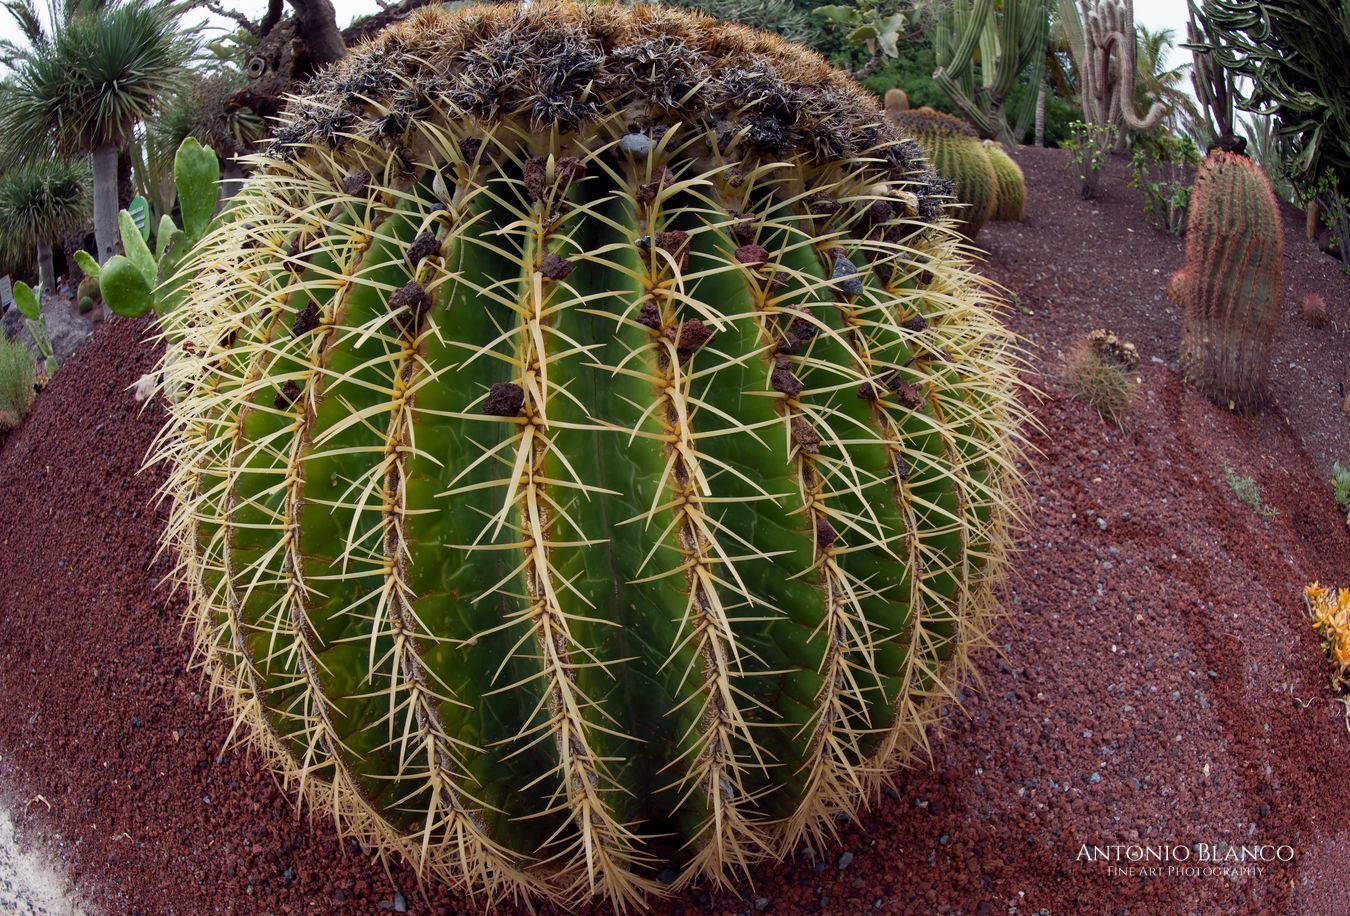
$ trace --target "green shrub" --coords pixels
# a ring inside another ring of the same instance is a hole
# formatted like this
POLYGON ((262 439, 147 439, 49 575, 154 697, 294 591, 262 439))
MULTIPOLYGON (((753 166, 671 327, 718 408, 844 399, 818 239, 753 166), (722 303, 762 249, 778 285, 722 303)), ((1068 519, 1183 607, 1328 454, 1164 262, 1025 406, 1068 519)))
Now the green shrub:
POLYGON ((1155 137, 1142 138, 1136 145, 1130 165, 1131 175, 1128 184, 1143 193, 1146 221, 1171 235, 1180 235, 1184 229, 1191 190, 1191 180, 1187 169, 1199 166, 1200 158, 1193 143, 1188 139, 1169 134, 1162 134, 1155 137))
POLYGON ((19 425, 31 407, 34 397, 34 379, 35 369, 32 355, 22 343, 6 339, 0 333, 0 431, 7 431, 19 425))
POLYGON ((1230 488, 1239 501, 1249 506, 1260 516, 1267 518, 1277 516, 1278 510, 1264 502, 1260 486, 1251 476, 1240 476, 1232 467, 1224 466, 1225 479, 1230 488))
POLYGON ((1343 511, 1347 513, 1346 523, 1350 527, 1350 470, 1336 461, 1333 465, 1331 483, 1336 504, 1343 511))

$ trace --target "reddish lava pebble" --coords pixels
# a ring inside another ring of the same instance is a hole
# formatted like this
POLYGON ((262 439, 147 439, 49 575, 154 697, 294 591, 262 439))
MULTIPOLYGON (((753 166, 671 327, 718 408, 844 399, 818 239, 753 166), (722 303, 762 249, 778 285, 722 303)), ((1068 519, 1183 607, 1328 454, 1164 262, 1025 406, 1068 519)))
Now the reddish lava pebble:
MULTIPOLYGON (((987 227, 988 273, 1019 294, 1030 315, 1008 312, 1008 321, 1030 341, 1049 398, 1037 401, 1030 511, 1007 593, 1008 617, 992 625, 1000 655, 982 654, 983 689, 944 711, 932 758, 903 773, 856 822, 839 821, 840 842, 759 867, 732 892, 697 886, 653 907, 662 914, 805 913, 1009 913, 1346 912, 1344 866, 1350 855, 1350 785, 1337 766, 1350 742, 1298 590, 1310 580, 1350 585, 1350 536, 1324 482, 1330 454, 1350 455, 1334 389, 1338 335, 1308 330, 1293 308, 1281 319, 1275 359, 1310 367, 1308 373, 1273 373, 1273 408, 1252 418, 1234 417, 1185 388, 1175 370, 1179 312, 1166 304, 1162 285, 1180 260, 1178 243, 1146 227, 1119 163, 1110 160, 1099 201, 1080 202, 1060 151, 1014 149, 1031 188, 1027 222, 987 227), (1140 346, 1142 388, 1126 431, 1101 423, 1090 409, 1057 397, 1054 358, 1074 337, 1102 324, 1140 346), (1113 877, 1103 864, 1077 861, 1081 844, 1275 843, 1293 846, 1295 862, 1267 864, 1257 878, 1113 877), (1278 516, 1261 518, 1233 497, 1222 477, 1225 464, 1256 479, 1278 516)), ((205 699, 181 629, 182 602, 159 584, 169 565, 155 554, 164 511, 153 503, 161 473, 138 470, 161 419, 161 404, 136 404, 128 388, 154 361, 144 320, 108 321, 58 372, 26 421, 0 448, 0 782, 21 842, 67 871, 94 911, 112 913, 376 913, 402 892, 412 913, 474 913, 482 908, 437 886, 420 890, 410 867, 374 863, 323 819, 297 820, 292 803, 243 751, 224 747, 230 724, 205 699)), ((1334 266, 1287 228, 1296 281, 1344 303, 1334 266)))

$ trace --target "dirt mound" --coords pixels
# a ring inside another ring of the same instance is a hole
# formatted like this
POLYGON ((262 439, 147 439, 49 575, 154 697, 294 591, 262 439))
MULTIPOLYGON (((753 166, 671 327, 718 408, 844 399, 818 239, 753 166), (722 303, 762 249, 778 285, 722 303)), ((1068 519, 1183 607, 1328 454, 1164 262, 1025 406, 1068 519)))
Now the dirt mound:
MULTIPOLYGON (((1062 912, 1348 911, 1350 899, 1340 872, 1350 850, 1350 787, 1335 764, 1350 741, 1298 594, 1310 579, 1350 584, 1350 535, 1331 505, 1322 456, 1345 443, 1284 397, 1279 371, 1275 406, 1254 418, 1235 418, 1185 388, 1175 372, 1177 321, 1160 292, 1180 246, 1143 225, 1137 201, 1109 173, 1106 198, 1092 207, 1072 199, 1071 177, 1056 154, 1015 150, 1029 180, 1028 223, 989 228, 990 273, 1015 290, 1030 313, 1010 316, 1048 363, 1074 334, 1105 324, 1141 347, 1141 392, 1127 432, 1103 424, 1089 408, 1051 397, 1039 404, 1031 515, 998 640, 1004 657, 983 659, 984 689, 948 716, 931 765, 903 774, 858 824, 840 823, 840 844, 762 869, 737 894, 697 888, 658 909, 667 913, 1062 912), (1081 858, 1083 845, 1135 844, 1191 850, 1192 865, 1244 843, 1290 846, 1294 861, 1260 863, 1260 874, 1130 876, 1081 858), (1261 516, 1233 496, 1224 469, 1254 478, 1275 515, 1261 516)), ((410 868, 375 864, 323 822, 311 827, 245 754, 224 749, 229 726, 205 703, 180 630, 180 604, 158 585, 168 566, 154 555, 161 513, 152 504, 159 474, 137 471, 160 419, 158 406, 140 407, 127 389, 154 360, 141 322, 118 320, 104 326, 60 371, 26 423, 0 448, 0 772, 21 841, 67 872, 96 911, 146 913, 475 912, 473 905, 432 888, 423 899, 410 868)), ((1330 379, 1339 369, 1310 350, 1296 358, 1330 379)), ((1276 347, 1281 359, 1297 342, 1288 311, 1276 347)), ((1303 267, 1290 266, 1290 283, 1304 283, 1303 267)))

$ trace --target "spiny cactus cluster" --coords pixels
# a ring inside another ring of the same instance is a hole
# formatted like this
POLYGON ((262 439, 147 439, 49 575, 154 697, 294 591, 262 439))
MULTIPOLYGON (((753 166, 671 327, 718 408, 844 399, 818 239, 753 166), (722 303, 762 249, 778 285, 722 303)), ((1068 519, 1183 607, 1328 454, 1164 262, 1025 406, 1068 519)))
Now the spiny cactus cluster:
POLYGON ((1095 408, 1102 418, 1120 425, 1132 405, 1139 383, 1130 374, 1139 367, 1139 358, 1135 346, 1118 338, 1114 333, 1104 329, 1095 329, 1078 340, 1066 355, 1062 380, 1066 390, 1071 396, 1095 408))
POLYGON ((1320 329, 1325 328, 1328 320, 1327 306, 1324 298, 1320 293, 1310 292, 1305 294, 1301 301, 1301 312, 1306 323, 1315 328, 1320 329))
POLYGON ((1245 155, 1214 149, 1197 171, 1189 208, 1184 267, 1173 280, 1169 293, 1186 309, 1181 350, 1183 368, 1189 381, 1220 405, 1240 410, 1256 407, 1264 398, 1272 338, 1278 321, 1282 286, 1283 232, 1273 193, 1261 168, 1245 155))
POLYGON ((187 263, 188 299, 160 320, 183 354, 164 365, 164 385, 178 393, 155 455, 169 466, 170 531, 200 653, 245 736, 308 804, 379 853, 404 855, 424 874, 498 895, 607 899, 622 908, 702 876, 725 883, 802 842, 827 843, 836 816, 856 813, 893 767, 912 758, 982 641, 1017 503, 1018 357, 942 208, 947 190, 862 91, 817 56, 767 35, 659 7, 562 4, 423 9, 317 78, 290 109, 276 145, 187 263), (668 886, 653 880, 674 855, 679 877, 668 886))
POLYGON ((996 191, 996 203, 991 218, 996 221, 1020 221, 1025 214, 1026 196, 1027 192, 1024 175, 1021 169, 1000 144, 994 141, 985 141, 985 149, 994 172, 996 191))
POLYGON ((970 239, 975 239, 981 229, 991 218, 997 204, 996 176, 988 155, 973 128, 959 119, 927 107, 900 113, 889 118, 902 135, 915 139, 940 176, 954 183, 957 200, 964 205, 958 215, 960 231, 970 239))

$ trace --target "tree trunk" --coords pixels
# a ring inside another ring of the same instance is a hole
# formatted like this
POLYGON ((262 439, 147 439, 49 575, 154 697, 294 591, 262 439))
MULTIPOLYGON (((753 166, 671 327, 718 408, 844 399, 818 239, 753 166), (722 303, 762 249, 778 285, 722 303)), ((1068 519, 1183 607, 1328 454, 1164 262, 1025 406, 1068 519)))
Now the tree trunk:
POLYGON ((236 194, 240 190, 245 176, 243 170, 233 158, 226 158, 222 164, 221 180, 219 184, 218 203, 218 208, 236 194))
MULTIPOLYGON (((107 144, 93 150, 93 180, 92 184, 93 208, 97 260, 101 265, 117 252, 118 240, 117 214, 118 186, 118 149, 115 145, 107 144)), ((109 317, 111 313, 105 303, 104 308, 105 317, 109 317)))
POLYGON ((288 0, 296 11, 300 33, 308 48, 313 62, 322 68, 346 56, 346 49, 336 22, 334 8, 330 0, 288 0))
POLYGON ((44 294, 54 294, 56 287, 56 279, 53 256, 53 246, 49 243, 42 243, 37 246, 37 256, 39 271, 39 282, 44 294))
POLYGON ((1043 75, 1038 88, 1035 111, 1034 145, 1038 147, 1044 147, 1045 108, 1047 84, 1043 75))

